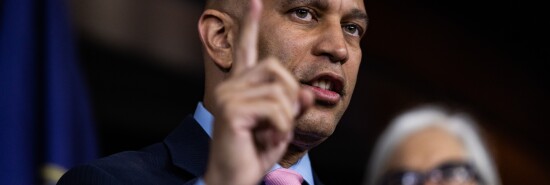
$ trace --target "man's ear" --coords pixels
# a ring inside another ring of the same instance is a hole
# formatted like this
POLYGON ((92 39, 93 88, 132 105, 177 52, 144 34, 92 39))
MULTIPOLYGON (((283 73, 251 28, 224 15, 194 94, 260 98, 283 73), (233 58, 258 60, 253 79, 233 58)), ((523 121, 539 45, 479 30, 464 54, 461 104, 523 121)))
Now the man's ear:
POLYGON ((233 21, 231 17, 224 13, 217 10, 212 9, 208 9, 203 12, 200 18, 198 23, 198 27, 201 40, 206 51, 209 56, 218 67, 224 71, 229 71, 231 67, 232 63, 232 51, 231 47, 232 43, 232 34, 231 29, 233 25, 233 21))

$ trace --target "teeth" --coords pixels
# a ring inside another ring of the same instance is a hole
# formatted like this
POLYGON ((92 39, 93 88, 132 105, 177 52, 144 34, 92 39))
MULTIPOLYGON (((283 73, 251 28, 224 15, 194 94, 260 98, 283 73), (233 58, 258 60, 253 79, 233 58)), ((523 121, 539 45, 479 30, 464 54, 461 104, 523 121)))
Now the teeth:
POLYGON ((319 81, 314 81, 312 84, 312 86, 318 87, 322 89, 329 90, 332 88, 332 85, 330 81, 326 80, 317 80, 319 81))
POLYGON ((311 86, 320 87, 319 85, 319 81, 315 81, 311 84, 313 85, 311 86))

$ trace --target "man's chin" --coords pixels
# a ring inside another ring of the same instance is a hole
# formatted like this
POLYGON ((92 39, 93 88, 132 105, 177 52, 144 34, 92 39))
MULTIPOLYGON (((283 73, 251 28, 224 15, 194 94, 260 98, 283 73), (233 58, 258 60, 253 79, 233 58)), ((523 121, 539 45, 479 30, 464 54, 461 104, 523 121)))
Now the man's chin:
POLYGON ((340 118, 341 102, 335 106, 329 107, 316 103, 311 107, 297 120, 294 137, 292 144, 302 149, 308 150, 320 144, 330 136, 331 136, 335 129, 340 118))
POLYGON ((329 137, 320 137, 307 134, 302 134, 295 132, 293 142, 292 140, 291 144, 300 150, 306 151, 311 149, 322 143, 322 142, 328 138, 329 137))

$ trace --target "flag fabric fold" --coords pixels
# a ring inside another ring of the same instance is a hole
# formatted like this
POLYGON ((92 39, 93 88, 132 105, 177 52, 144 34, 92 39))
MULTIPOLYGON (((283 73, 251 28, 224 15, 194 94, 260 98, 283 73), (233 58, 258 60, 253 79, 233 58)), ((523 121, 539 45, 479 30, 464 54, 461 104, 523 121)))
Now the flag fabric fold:
POLYGON ((0 184, 54 184, 67 168, 97 158, 97 148, 95 138, 95 131, 87 91, 81 70, 78 65, 72 30, 69 19, 66 1, 60 0, 3 0, 1 5, 0 32, 0 184))

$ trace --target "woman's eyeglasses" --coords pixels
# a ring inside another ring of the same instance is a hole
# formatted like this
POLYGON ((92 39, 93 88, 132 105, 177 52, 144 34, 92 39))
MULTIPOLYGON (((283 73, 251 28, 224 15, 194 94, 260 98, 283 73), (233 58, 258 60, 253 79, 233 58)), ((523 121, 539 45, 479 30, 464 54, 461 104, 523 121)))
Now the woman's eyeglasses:
POLYGON ((479 176, 472 166, 467 163, 461 162, 448 162, 450 163, 445 163, 433 169, 428 172, 406 171, 408 170, 391 171, 382 177, 382 182, 378 185, 421 185, 425 184, 444 185, 475 185, 480 184, 479 176))

